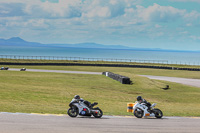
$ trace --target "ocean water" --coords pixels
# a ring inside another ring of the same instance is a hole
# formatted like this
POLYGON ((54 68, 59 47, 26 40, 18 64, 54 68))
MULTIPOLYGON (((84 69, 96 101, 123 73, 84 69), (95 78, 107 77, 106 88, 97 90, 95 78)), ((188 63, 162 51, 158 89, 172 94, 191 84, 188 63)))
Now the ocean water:
POLYGON ((18 47, 0 46, 0 55, 6 55, 27 56, 50 56, 69 57, 73 57, 90 58, 94 58, 115 59, 120 59, 137 60, 143 62, 143 60, 146 60, 146 62, 154 62, 163 60, 168 63, 171 64, 181 64, 196 65, 200 65, 200 52, 176 52, 156 51, 144 51, 130 50, 110 49, 100 49, 80 48, 70 48, 50 47, 18 47))

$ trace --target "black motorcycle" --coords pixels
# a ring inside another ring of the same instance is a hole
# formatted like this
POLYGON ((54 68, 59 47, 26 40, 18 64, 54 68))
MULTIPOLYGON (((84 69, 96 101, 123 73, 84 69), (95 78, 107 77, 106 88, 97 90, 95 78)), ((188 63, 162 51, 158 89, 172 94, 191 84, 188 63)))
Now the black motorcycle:
POLYGON ((21 71, 26 71, 26 68, 22 68, 22 69, 19 70, 21 71))

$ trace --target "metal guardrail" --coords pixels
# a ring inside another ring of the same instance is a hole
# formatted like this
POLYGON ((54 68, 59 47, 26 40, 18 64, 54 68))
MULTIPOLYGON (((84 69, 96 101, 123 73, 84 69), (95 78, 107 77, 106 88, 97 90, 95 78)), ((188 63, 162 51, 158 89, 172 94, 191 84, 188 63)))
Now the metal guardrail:
POLYGON ((3 59, 14 59, 31 60, 58 60, 75 61, 97 61, 114 62, 125 62, 146 63, 154 63, 163 64, 167 64, 169 63, 168 60, 144 60, 128 59, 122 59, 106 58, 91 58, 75 57, 69 57, 53 56, 30 56, 14 55, 0 55, 0 58, 3 59))

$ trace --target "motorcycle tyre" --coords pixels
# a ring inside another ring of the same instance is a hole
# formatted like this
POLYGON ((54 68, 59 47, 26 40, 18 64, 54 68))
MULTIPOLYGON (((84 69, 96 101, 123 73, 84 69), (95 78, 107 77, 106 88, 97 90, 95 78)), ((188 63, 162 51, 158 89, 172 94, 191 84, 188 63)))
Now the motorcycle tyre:
POLYGON ((159 109, 153 109, 153 112, 159 112, 160 114, 161 115, 157 115, 156 113, 154 113, 156 118, 162 118, 163 114, 161 110, 159 109))
POLYGON ((77 117, 77 116, 79 113, 78 108, 76 108, 76 115, 74 115, 70 114, 70 109, 71 111, 72 107, 70 107, 67 112, 67 114, 71 117, 77 117))
POLYGON ((144 114, 144 111, 140 109, 138 107, 137 109, 135 109, 133 113, 134 113, 134 116, 138 118, 142 118, 144 114), (142 111, 142 115, 140 116, 137 115, 136 112, 138 108, 140 111, 142 111))
POLYGON ((102 110, 98 108, 99 109, 95 109, 95 110, 99 110, 101 114, 99 116, 94 113, 92 115, 96 118, 101 118, 103 115, 103 111, 102 110))

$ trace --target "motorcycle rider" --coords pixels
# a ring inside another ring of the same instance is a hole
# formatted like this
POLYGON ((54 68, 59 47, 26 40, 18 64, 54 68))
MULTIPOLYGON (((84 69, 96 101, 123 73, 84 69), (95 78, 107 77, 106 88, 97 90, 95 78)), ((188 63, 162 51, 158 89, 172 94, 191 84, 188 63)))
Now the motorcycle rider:
POLYGON ((81 99, 79 95, 75 95, 71 102, 80 102, 78 101, 82 102, 90 108, 92 108, 94 105, 90 103, 91 102, 84 100, 82 97, 81 99))
POLYGON ((141 97, 143 96, 137 96, 137 101, 141 104, 142 103, 146 103, 144 104, 148 107, 148 111, 150 111, 151 103, 147 102, 146 100, 141 97))

